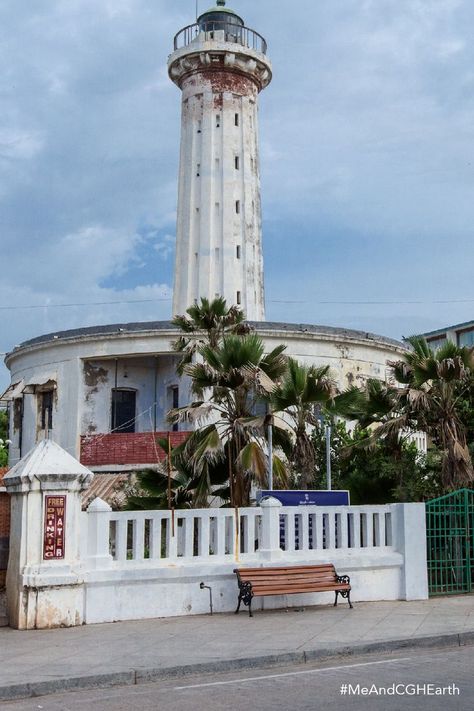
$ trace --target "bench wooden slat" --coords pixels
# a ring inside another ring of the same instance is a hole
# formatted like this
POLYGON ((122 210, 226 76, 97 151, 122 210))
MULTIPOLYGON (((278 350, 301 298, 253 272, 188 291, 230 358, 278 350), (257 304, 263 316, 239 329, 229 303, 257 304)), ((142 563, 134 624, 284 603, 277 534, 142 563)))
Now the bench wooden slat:
MULTIPOLYGON (((344 590, 336 586, 331 587, 326 587, 318 589, 311 587, 296 587, 290 590, 287 588, 277 588, 262 590, 254 590, 254 595, 261 597, 276 595, 280 596, 284 596, 290 594, 306 594, 310 593, 333 592, 337 590, 341 591, 344 590)), ((351 588, 346 588, 347 591, 351 588)))
POLYGON ((333 565, 320 565, 314 566, 306 565, 304 566, 299 566, 283 568, 238 568, 239 573, 241 576, 248 575, 277 575, 281 573, 288 573, 292 574, 301 573, 313 573, 336 572, 333 565))
POLYGON ((351 586, 348 578, 343 582, 338 580, 338 576, 333 564, 322 564, 320 565, 292 566, 249 568, 234 569, 238 577, 240 591, 239 596, 239 602, 236 612, 239 611, 241 600, 249 607, 249 613, 251 617, 251 601, 253 596, 261 596, 314 593, 325 592, 336 592, 336 606, 338 594, 347 597, 351 609, 350 594, 351 586))
POLYGON ((244 574, 240 576, 242 580, 255 582, 256 583, 270 581, 274 580, 285 581, 297 580, 330 581, 335 579, 334 575, 311 573, 292 575, 286 574, 276 575, 257 576, 244 574))
POLYGON ((307 585, 303 584, 287 585, 266 585, 262 587, 259 585, 252 585, 252 588, 254 595, 259 595, 265 593, 268 595, 272 595, 272 590, 285 590, 289 593, 293 593, 296 590, 313 590, 316 592, 324 592, 324 590, 350 590, 350 585, 337 583, 332 583, 329 585, 307 585))

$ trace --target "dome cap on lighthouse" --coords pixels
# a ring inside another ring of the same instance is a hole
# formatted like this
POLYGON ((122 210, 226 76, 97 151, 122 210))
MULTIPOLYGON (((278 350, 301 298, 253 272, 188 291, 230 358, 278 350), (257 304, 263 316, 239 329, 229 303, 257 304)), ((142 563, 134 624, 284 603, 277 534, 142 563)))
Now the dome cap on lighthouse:
POLYGON ((202 27, 211 23, 216 23, 215 28, 207 27, 207 29, 219 29, 218 23, 243 26, 244 22, 242 18, 229 8, 225 7, 226 0, 216 0, 216 6, 208 9, 208 10, 200 15, 197 19, 198 24, 202 27))

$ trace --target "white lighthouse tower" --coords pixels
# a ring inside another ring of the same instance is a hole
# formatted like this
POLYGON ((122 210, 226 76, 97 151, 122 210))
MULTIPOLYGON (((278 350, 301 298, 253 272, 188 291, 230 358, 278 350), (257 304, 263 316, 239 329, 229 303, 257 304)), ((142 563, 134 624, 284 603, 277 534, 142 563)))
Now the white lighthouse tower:
POLYGON ((245 27, 242 18, 225 6, 225 0, 217 0, 217 5, 200 16, 195 24, 182 29, 175 37, 173 54, 169 58, 169 76, 182 90, 182 115, 177 224, 177 234, 173 315, 183 314, 190 305, 204 297, 211 300, 222 295, 229 305, 236 304, 242 308, 248 320, 261 321, 265 319, 261 225, 258 132, 258 93, 271 82, 271 65, 266 56, 266 42, 257 32, 245 27))

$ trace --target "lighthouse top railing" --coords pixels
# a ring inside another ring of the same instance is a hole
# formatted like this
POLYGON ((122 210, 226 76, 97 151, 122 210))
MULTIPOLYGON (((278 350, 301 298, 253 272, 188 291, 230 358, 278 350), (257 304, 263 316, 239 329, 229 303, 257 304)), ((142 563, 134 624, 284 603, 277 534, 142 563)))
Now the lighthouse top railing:
POLYGON ((205 41, 222 39, 222 34, 225 42, 235 43, 265 55, 267 52, 267 44, 264 38, 257 32, 249 28, 243 26, 232 24, 226 21, 221 22, 213 20, 206 23, 194 24, 188 26, 179 31, 174 38, 174 51, 181 49, 189 45, 201 35, 205 35, 205 41))

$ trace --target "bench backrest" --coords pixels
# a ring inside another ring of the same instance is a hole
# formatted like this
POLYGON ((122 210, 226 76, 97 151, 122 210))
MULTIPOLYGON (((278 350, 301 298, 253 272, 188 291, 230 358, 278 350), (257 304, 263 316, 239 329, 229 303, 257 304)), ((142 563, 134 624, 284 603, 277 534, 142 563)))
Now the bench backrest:
POLYGON ((262 591, 278 590, 295 588, 301 590, 308 588, 312 590, 323 589, 328 585, 334 585, 337 580, 337 575, 333 564, 324 564, 316 566, 299 566, 267 568, 243 568, 235 570, 241 582, 250 582, 255 595, 262 591))

